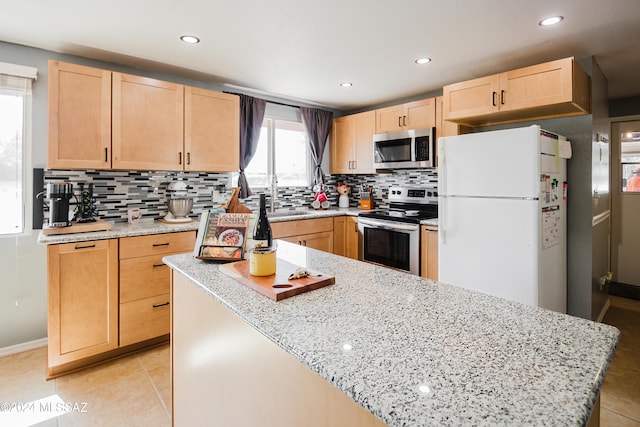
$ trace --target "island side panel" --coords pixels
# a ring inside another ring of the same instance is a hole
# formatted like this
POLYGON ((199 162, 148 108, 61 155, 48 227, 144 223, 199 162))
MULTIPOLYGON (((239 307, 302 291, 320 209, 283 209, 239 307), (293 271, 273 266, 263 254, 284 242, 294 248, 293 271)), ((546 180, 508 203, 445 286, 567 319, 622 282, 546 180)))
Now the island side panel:
POLYGON ((226 308, 185 276, 172 270, 172 338, 171 343, 173 402, 172 419, 174 426, 225 425, 253 425, 281 427, 292 426, 348 426, 377 427, 385 424, 226 308))

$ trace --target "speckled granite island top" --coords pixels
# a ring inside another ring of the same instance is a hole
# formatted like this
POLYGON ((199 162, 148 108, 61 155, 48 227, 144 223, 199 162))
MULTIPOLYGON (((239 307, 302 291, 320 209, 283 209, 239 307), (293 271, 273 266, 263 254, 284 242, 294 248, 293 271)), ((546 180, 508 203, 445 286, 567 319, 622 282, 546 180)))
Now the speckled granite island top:
POLYGON ((584 425, 588 420, 619 338, 618 330, 610 326, 540 309, 431 281, 407 274, 279 241, 278 256, 290 262, 336 276, 334 285, 276 302, 257 293, 219 272, 218 265, 197 260, 189 255, 167 256, 164 261, 253 327, 390 426, 461 425, 584 425))

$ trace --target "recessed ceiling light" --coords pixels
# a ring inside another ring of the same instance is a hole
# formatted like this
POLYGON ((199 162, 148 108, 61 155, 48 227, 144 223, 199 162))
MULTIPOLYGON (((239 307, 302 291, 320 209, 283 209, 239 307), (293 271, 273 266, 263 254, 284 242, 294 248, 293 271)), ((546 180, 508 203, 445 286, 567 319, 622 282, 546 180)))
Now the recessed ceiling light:
POLYGON ((550 26, 556 24, 560 22, 564 19, 563 16, 554 16, 546 18, 541 20, 538 25, 541 26, 550 26))
POLYGON ((343 82, 339 84, 341 85, 339 86, 344 87, 351 87, 354 85, 350 82, 343 82))
POLYGON ((431 62, 431 58, 426 58, 426 57, 424 58, 420 58, 415 60, 415 63, 418 64, 425 64, 431 62))
POLYGON ((200 39, 197 37, 189 35, 184 35, 179 38, 184 42, 190 44, 196 44, 200 42, 200 39))

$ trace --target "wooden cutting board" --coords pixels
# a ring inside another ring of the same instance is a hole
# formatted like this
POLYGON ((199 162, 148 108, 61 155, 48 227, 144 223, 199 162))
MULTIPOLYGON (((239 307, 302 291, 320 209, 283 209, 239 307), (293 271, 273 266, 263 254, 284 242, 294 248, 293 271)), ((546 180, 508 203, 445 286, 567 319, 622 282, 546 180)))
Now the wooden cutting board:
POLYGON ((278 301, 286 298, 330 285, 335 283, 335 277, 326 275, 319 272, 308 270, 319 276, 288 280, 288 276, 300 267, 277 257, 276 262, 276 273, 269 276, 260 277, 250 275, 250 265, 248 260, 246 260, 220 265, 220 271, 236 280, 273 300, 278 301))
POLYGON ((56 235, 78 233, 84 232, 99 231, 104 231, 112 229, 112 224, 106 221, 102 220, 98 220, 94 222, 79 223, 73 222, 71 226, 54 228, 47 225, 43 225, 42 231, 44 235, 56 235))

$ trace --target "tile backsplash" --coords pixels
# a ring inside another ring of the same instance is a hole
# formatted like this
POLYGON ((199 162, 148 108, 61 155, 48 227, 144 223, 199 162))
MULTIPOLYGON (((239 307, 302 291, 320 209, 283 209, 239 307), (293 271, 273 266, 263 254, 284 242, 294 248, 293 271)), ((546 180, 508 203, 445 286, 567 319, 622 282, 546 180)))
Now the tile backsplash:
MULTIPOLYGON (((74 187, 74 193, 79 194, 79 184, 93 184, 98 218, 119 222, 127 222, 127 209, 139 207, 144 218, 160 219, 167 213, 167 187, 169 182, 181 178, 188 184, 190 194, 194 196, 194 203, 190 217, 197 218, 202 211, 224 203, 231 194, 229 174, 223 173, 114 171, 92 170, 44 170, 44 182, 63 180, 71 182, 74 187), (213 191, 221 192, 213 202, 213 191)), ((338 202, 337 183, 343 182, 350 186, 353 192, 350 196, 350 206, 355 208, 360 204, 356 189, 361 185, 371 185, 375 190, 376 207, 387 207, 388 187, 395 185, 421 185, 438 182, 435 169, 424 169, 399 170, 391 172, 367 175, 326 175, 327 195, 333 208, 337 208, 338 202)), ((277 209, 293 209, 310 206, 314 196, 312 189, 305 187, 278 187, 277 209)), ((258 209, 258 194, 269 190, 262 188, 252 188, 254 195, 240 201, 253 210, 258 209)), ((48 218, 46 210, 43 217, 48 218)))

